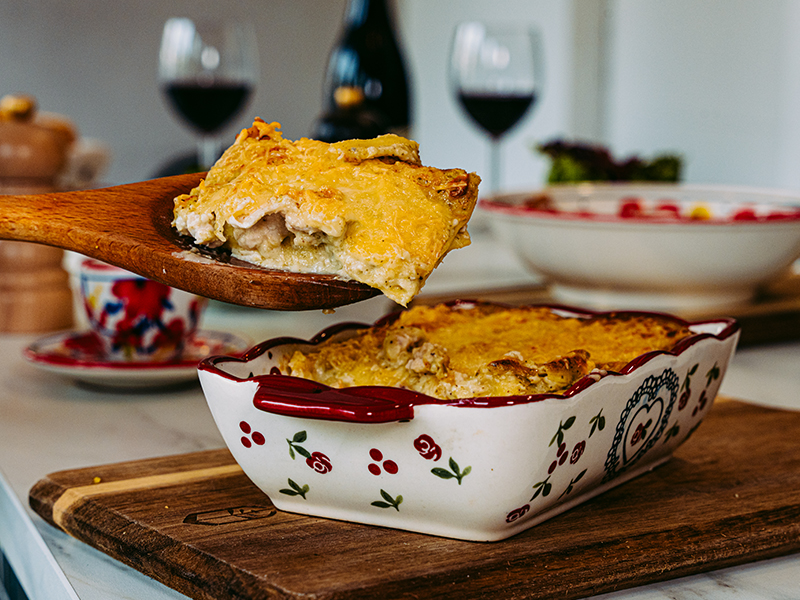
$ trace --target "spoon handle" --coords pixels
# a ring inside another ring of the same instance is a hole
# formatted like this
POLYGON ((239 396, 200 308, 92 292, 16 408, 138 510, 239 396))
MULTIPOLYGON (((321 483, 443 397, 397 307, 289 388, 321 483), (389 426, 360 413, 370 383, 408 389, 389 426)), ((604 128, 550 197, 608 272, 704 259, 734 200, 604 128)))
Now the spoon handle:
POLYGON ((163 201, 186 191, 198 183, 203 174, 191 174, 99 189, 31 195, 0 195, 0 239, 34 242, 70 250, 111 262, 118 260, 141 244, 148 246, 153 243, 154 219, 164 221, 171 213, 171 205, 167 207, 163 201))
POLYGON ((39 243, 77 252, 133 272, 154 280, 207 297, 230 303, 277 310, 304 310, 333 308, 374 297, 379 291, 358 282, 338 279, 333 275, 302 273, 265 269, 251 265, 235 265, 228 261, 205 258, 187 250, 172 227, 173 198, 194 188, 206 174, 196 173, 152 180, 102 189, 34 195, 0 195, 0 239, 39 243))

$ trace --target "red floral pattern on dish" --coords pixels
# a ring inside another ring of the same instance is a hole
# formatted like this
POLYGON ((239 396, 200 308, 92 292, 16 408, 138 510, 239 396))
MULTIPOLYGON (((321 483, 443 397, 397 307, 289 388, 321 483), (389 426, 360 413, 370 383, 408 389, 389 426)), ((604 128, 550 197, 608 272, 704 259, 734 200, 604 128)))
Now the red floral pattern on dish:
POLYGON ((399 470, 397 463, 392 460, 384 460, 383 454, 378 448, 372 448, 369 452, 371 458, 374 462, 369 464, 368 469, 373 475, 381 475, 382 470, 389 474, 397 474, 399 470))
POLYGON ((432 437, 424 433, 414 440, 414 447, 420 454, 424 458, 428 460, 438 461, 441 458, 442 450, 440 446, 436 444, 432 437))
POLYGON ((306 460, 307 465, 317 472, 322 474, 326 474, 332 470, 332 465, 328 456, 320 452, 314 451, 306 460))
POLYGON ((506 523, 512 523, 516 521, 526 514, 530 509, 530 505, 528 504, 523 505, 523 506, 513 510, 508 513, 506 517, 506 523))
POLYGON ((252 447, 252 444, 260 445, 264 445, 266 441, 265 437, 261 432, 253 430, 249 423, 245 421, 241 421, 239 425, 240 430, 245 434, 241 438, 241 442, 244 447, 248 448, 252 447))

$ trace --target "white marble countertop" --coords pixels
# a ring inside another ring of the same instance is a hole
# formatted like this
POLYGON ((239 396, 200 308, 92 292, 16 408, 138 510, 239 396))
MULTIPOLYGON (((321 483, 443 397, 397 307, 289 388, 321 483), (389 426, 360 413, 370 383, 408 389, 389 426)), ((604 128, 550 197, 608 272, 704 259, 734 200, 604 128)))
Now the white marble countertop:
MULTIPOLYGON (((174 599, 186 597, 49 526, 27 507, 27 494, 34 483, 49 472, 114 462, 224 447, 198 385, 169 390, 135 392, 89 389, 59 375, 45 372, 24 360, 21 353, 38 335, 0 335, 0 356, 4 357, 0 380, 0 547, 32 600, 79 599, 83 600, 174 599)), ((779 558, 599 596, 607 600, 628 600, 692 598, 715 600, 774 600, 800 597, 800 554, 779 558)), ((722 394, 761 404, 800 410, 800 343, 746 348, 736 353, 722 388, 722 394)), ((279 313, 212 304, 204 320, 204 329, 226 331, 246 336, 254 342, 282 335, 310 336, 330 324, 345 320, 372 321, 391 307, 387 300, 378 298, 325 315, 319 312, 279 313)), ((532 278, 509 255, 486 252, 486 245, 480 243, 454 254, 432 278, 428 290, 440 294, 470 283, 469 288, 530 282, 532 278)))

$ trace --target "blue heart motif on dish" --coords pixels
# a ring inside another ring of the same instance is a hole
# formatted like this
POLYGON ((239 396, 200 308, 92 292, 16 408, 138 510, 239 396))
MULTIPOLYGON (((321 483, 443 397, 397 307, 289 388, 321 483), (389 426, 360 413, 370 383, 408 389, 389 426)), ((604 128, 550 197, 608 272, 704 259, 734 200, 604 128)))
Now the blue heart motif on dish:
POLYGON ((660 396, 647 401, 640 406, 628 421, 622 455, 623 466, 635 460, 637 456, 646 449, 657 432, 657 424, 661 422, 661 417, 664 411, 664 402, 660 396))
POLYGON ((605 463, 605 481, 612 479, 626 470, 635 463, 655 444, 665 430, 677 396, 679 385, 679 378, 672 369, 666 369, 661 375, 648 377, 630 398, 620 416, 613 442, 605 463))

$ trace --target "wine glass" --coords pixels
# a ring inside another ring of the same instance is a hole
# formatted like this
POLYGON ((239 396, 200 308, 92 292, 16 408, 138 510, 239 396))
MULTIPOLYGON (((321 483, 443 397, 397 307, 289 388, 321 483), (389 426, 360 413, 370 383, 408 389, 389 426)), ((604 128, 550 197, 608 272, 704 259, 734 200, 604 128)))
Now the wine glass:
POLYGON ((490 194, 496 193, 500 185, 500 142, 502 137, 518 123, 534 104, 541 89, 541 47, 538 33, 528 26, 512 24, 500 24, 494 25, 477 22, 466 22, 459 25, 456 29, 451 52, 451 82, 460 104, 474 122, 490 136, 490 164, 488 186, 490 194))
POLYGON ((200 137, 198 144, 198 163, 201 170, 208 170, 219 157, 221 145, 218 134, 238 116, 249 100, 258 79, 258 56, 254 29, 246 24, 221 20, 217 21, 197 22, 187 18, 169 18, 164 25, 160 49, 158 77, 160 87, 170 106, 200 137))

